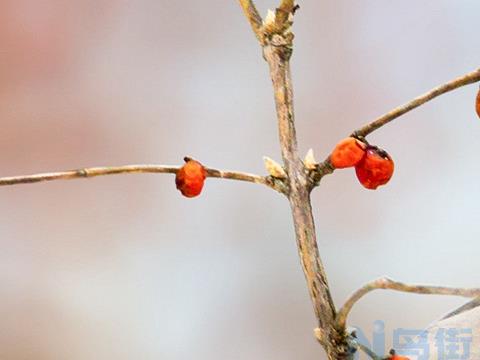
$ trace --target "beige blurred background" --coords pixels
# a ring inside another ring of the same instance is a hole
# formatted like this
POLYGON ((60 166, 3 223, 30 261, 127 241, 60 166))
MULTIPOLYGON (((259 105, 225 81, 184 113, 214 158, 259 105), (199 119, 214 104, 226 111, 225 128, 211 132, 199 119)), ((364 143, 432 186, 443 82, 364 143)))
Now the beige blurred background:
MULTIPOLYGON (((297 255, 288 206, 282 197, 260 186, 209 179, 201 197, 189 201, 178 194, 171 176, 129 175, 113 177, 0 188, 0 360, 188 359, 324 359, 324 354, 311 335, 315 322, 297 255)), ((135 163, 179 164, 184 155, 192 155, 210 166, 263 173, 261 155, 280 159, 270 82, 261 53, 236 1, 202 1, 112 0, 0 0, 0 152, 1 176, 93 166, 135 163)), ((340 171, 326 178, 313 196, 320 248, 337 303, 362 284, 383 274, 402 281, 474 287, 479 286, 480 121, 474 114, 473 101, 478 85, 472 85, 440 98, 375 133, 370 140, 387 149, 396 161, 396 173, 390 185, 372 193, 359 186, 352 171, 340 171)), ((478 30, 479 0, 333 1, 301 1, 295 27, 296 40, 293 64, 299 142, 303 153, 311 146, 322 159, 339 139, 365 122, 432 87, 480 66, 478 30)), ((388 349, 394 328, 420 329, 464 300, 458 299, 375 292, 357 305, 350 320, 370 337, 375 319, 384 321, 388 349)), ((257 1, 263 15, 276 2, 257 1)))

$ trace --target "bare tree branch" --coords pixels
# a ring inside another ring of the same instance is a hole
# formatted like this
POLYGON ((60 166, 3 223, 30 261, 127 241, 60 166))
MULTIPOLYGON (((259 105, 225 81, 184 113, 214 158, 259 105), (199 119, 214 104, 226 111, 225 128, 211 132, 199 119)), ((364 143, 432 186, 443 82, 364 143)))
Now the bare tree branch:
POLYGON ((383 360, 386 358, 377 355, 375 352, 368 347, 360 343, 357 343, 357 347, 370 357, 373 360, 383 360))
POLYGON ((445 295, 468 297, 476 297, 480 296, 480 288, 467 289, 463 288, 457 288, 433 286, 419 285, 411 285, 395 281, 388 278, 380 278, 364 285, 364 286, 356 291, 351 295, 337 314, 336 323, 338 328, 345 328, 348 315, 355 303, 359 301, 364 296, 373 290, 382 289, 394 290, 396 291, 422 294, 445 295))
MULTIPOLYGON (((168 173, 175 174, 181 168, 178 166, 156 165, 124 165, 126 166, 106 167, 95 167, 57 172, 34 174, 0 178, 0 186, 34 183, 48 181, 78 179, 95 177, 100 176, 124 174, 141 173, 168 173)), ((206 168, 207 173, 207 177, 236 180, 265 185, 281 192, 286 192, 280 181, 269 176, 265 177, 247 173, 221 170, 206 168)))
POLYGON ((287 29, 290 25, 289 20, 293 15, 295 11, 295 0, 282 0, 279 6, 276 10, 275 14, 276 14, 275 20, 276 26, 277 31, 281 32, 287 29))
MULTIPOLYGON (((480 68, 476 70, 437 87, 431 90, 426 93, 415 98, 409 102, 392 110, 364 126, 354 131, 350 136, 359 137, 365 137, 381 127, 410 111, 443 94, 454 90, 463 86, 471 84, 480 81, 480 68)), ((332 165, 328 156, 322 163, 318 164, 317 168, 309 172, 312 188, 318 185, 323 176, 333 173, 335 169, 332 165)))
POLYGON ((471 310, 480 306, 480 297, 478 297, 474 299, 454 310, 445 315, 441 320, 443 320, 460 314, 466 311, 467 311, 471 310))
POLYGON ((243 10, 245 15, 249 22, 254 33, 261 44, 263 44, 263 38, 262 29, 263 25, 262 18, 258 12, 257 8, 252 0, 238 0, 243 10))
MULTIPOLYGON (((293 35, 291 29, 296 6, 294 0, 282 0, 275 13, 270 12, 263 23, 252 1, 240 0, 241 5, 252 28, 263 48, 264 57, 268 64, 273 85, 277 115, 282 156, 287 175, 285 181, 288 188, 286 193, 290 202, 299 255, 318 323, 315 333, 317 338, 326 351, 329 359, 352 359, 355 349, 350 346, 345 326, 348 314, 355 302, 367 293, 375 289, 392 289, 402 291, 470 296, 467 290, 435 287, 413 286, 395 282, 388 279, 380 279, 369 284, 353 294, 337 315, 325 271, 319 255, 310 198, 310 192, 323 176, 334 171, 329 158, 317 166, 306 168, 298 155, 297 139, 294 119, 293 92, 291 80, 290 59, 292 52, 293 35)), ((460 87, 480 80, 480 69, 436 88, 404 105, 397 108, 354 132, 353 136, 364 137, 394 119, 442 94, 460 87)))
POLYGON ((320 328, 325 331, 330 327, 335 316, 335 309, 328 285, 325 271, 319 255, 316 239, 314 223, 304 167, 302 162, 298 155, 296 135, 294 120, 293 95, 290 73, 289 54, 289 49, 280 45, 267 45, 264 49, 265 58, 270 67, 270 72, 273 84, 276 106, 282 155, 288 176, 289 190, 289 198, 292 211, 300 258, 320 328))
POLYGON ((353 353, 342 331, 337 331, 334 325, 335 315, 335 308, 330 291, 325 270, 320 257, 316 239, 315 223, 313 219, 307 175, 304 165, 298 154, 296 133, 294 119, 293 92, 291 80, 290 60, 291 50, 291 38, 274 35, 264 49, 264 56, 269 66, 274 91, 282 156, 288 177, 289 192, 288 196, 292 213, 299 255, 318 323, 318 327, 325 335, 326 340, 323 346, 329 359, 351 359, 353 353))
POLYGON ((310 199, 310 190, 307 172, 302 161, 298 155, 297 139, 294 120, 293 93, 291 78, 290 61, 293 37, 290 28, 292 24, 292 18, 296 8, 293 0, 281 0, 280 7, 276 9, 274 27, 269 23, 264 27, 259 27, 258 12, 254 11, 253 2, 240 0, 243 10, 263 48, 264 57, 269 66, 274 93, 277 115, 281 150, 287 177, 285 181, 288 188, 288 196, 292 213, 299 255, 317 320, 319 331, 326 335, 323 345, 329 359, 351 359, 353 354, 342 332, 338 332, 335 326, 335 307, 330 292, 325 271, 320 257, 316 240, 315 228, 310 199), (259 34, 259 30, 266 34, 259 34))
POLYGON ((437 87, 424 94, 419 96, 407 103, 392 110, 368 124, 353 132, 353 136, 365 137, 374 131, 385 125, 393 120, 410 111, 443 94, 451 91, 463 86, 480 81, 480 68, 474 71, 437 87))

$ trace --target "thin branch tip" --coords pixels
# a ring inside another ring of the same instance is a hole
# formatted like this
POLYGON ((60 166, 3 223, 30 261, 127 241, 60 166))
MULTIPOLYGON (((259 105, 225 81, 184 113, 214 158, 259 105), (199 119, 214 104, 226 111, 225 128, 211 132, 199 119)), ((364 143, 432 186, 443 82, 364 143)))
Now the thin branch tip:
MULTIPOLYGON (((469 85, 480 81, 480 68, 477 69, 442 85, 438 86, 406 103, 395 108, 371 122, 358 129, 354 130, 349 136, 356 138, 368 144, 366 137, 373 132, 410 111, 432 100, 441 95, 467 85, 469 85)), ((316 169, 312 170, 311 176, 312 180, 312 188, 319 185, 320 180, 326 175, 333 173, 335 169, 331 163, 328 156, 316 169)))
POLYGON ((261 44, 264 42, 262 31, 263 23, 262 19, 253 1, 251 0, 238 0, 246 17, 255 35, 261 44))
POLYGON ((381 127, 410 111, 428 102, 441 95, 467 85, 475 83, 480 81, 480 68, 434 88, 427 92, 417 97, 403 105, 397 107, 392 110, 360 128, 354 131, 352 135, 356 137, 365 137, 381 127))
POLYGON ((411 285, 395 281, 387 277, 382 277, 366 284, 352 294, 338 312, 336 318, 336 325, 337 329, 345 329, 348 315, 355 304, 362 298, 371 291, 381 289, 420 294, 443 295, 458 296, 471 298, 480 296, 480 288, 459 288, 435 286, 423 285, 411 285))

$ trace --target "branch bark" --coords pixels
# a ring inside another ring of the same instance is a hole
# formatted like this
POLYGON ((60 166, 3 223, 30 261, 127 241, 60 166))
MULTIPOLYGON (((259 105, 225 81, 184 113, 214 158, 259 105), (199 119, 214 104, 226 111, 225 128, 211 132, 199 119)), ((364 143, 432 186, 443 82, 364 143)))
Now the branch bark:
POLYGON ((412 110, 441 95, 456 89, 460 87, 480 81, 480 68, 463 76, 457 78, 435 88, 422 95, 419 96, 409 102, 394 109, 355 131, 354 131, 352 135, 361 137, 365 137, 374 131, 387 124, 395 119, 412 110))
POLYGON ((350 359, 353 352, 345 338, 344 330, 338 331, 335 325, 336 310, 331 295, 325 271, 318 250, 315 228, 310 199, 310 183, 308 172, 298 154, 297 141, 294 118, 293 93, 291 78, 290 61, 293 36, 290 31, 291 19, 295 10, 294 0, 282 0, 275 13, 275 25, 259 29, 256 15, 252 16, 251 9, 255 7, 252 2, 239 0, 253 29, 263 48, 264 57, 269 66, 274 93, 278 123, 280 143, 283 161, 287 176, 286 183, 288 187, 287 194, 291 208, 296 237, 298 252, 320 331, 324 340, 322 344, 327 353, 329 359, 350 359))
MULTIPOLYGON (((94 167, 63 171, 59 172, 43 173, 0 178, 0 186, 35 183, 40 182, 58 180, 62 180, 79 179, 111 175, 141 173, 168 173, 175 174, 180 168, 179 166, 157 165, 124 165, 126 166, 106 167, 94 167)), ((265 185, 280 192, 285 192, 285 187, 282 182, 269 176, 265 177, 247 173, 206 168, 207 173, 207 177, 216 178, 228 179, 248 182, 265 185)))
POLYGON ((330 326, 335 316, 335 308, 331 296, 324 268, 320 258, 316 240, 315 226, 313 218, 306 174, 303 163, 298 155, 296 133, 294 121, 293 94, 291 80, 289 59, 290 51, 286 43, 282 43, 282 39, 279 35, 272 40, 277 42, 264 46, 264 55, 270 69, 270 75, 272 80, 274 91, 282 156, 288 177, 289 192, 288 197, 290 202, 300 258, 317 318, 319 322, 319 327, 324 330, 330 326))
POLYGON ((394 290, 396 291, 421 294, 446 295, 468 297, 476 297, 480 296, 480 289, 478 288, 469 289, 421 285, 412 285, 399 282, 386 278, 381 278, 368 283, 353 293, 348 299, 338 313, 336 321, 338 328, 345 328, 348 315, 355 304, 357 302, 364 296, 373 290, 382 289, 394 290))
POLYGON ((262 33, 262 28, 263 24, 262 19, 255 5, 252 0, 238 0, 243 10, 246 17, 249 22, 252 29, 259 42, 263 44, 264 41, 262 33))

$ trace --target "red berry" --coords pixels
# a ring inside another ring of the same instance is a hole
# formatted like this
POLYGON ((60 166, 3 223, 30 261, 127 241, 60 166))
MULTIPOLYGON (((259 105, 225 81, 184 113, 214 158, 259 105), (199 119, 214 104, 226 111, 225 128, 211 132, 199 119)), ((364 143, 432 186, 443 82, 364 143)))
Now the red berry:
POLYGON ((408 357, 402 356, 396 354, 395 350, 391 349, 393 350, 390 350, 390 356, 387 358, 390 360, 411 360, 408 357))
POLYGON ((476 112, 479 118, 480 116, 480 88, 477 94, 476 101, 476 112))
POLYGON ((206 176, 206 171, 202 164, 197 161, 187 158, 185 158, 185 162, 184 166, 180 168, 176 174, 175 182, 178 190, 185 196, 190 198, 197 196, 201 193, 204 183, 206 176))
POLYGON ((411 360, 407 357, 397 355, 393 355, 388 359, 391 360, 411 360))
POLYGON ((387 183, 393 175, 394 167, 394 163, 390 156, 385 151, 373 146, 369 146, 362 160, 355 166, 357 178, 365 188, 374 190, 379 186, 387 183))
POLYGON ((340 141, 335 147, 330 156, 330 160, 332 164, 335 168, 345 168, 355 166, 363 158, 365 154, 366 144, 352 137, 348 137, 340 141))

